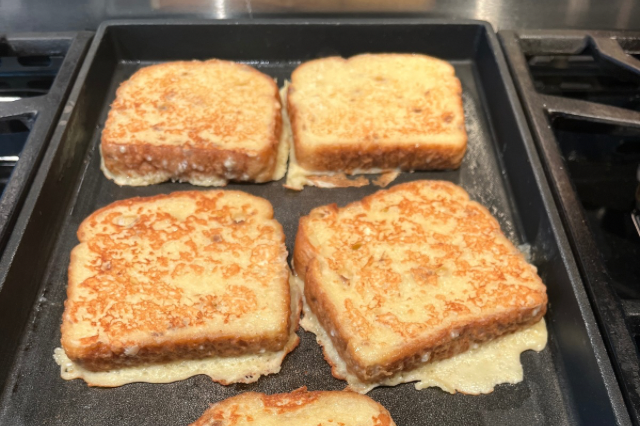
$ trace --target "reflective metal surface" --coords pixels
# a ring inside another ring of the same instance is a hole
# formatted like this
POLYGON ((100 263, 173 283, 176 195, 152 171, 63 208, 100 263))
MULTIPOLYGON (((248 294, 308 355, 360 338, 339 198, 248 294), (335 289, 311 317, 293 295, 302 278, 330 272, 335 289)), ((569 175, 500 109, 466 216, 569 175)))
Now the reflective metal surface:
POLYGON ((448 18, 465 18, 487 20, 497 29, 547 28, 636 29, 640 29, 640 2, 632 0, 421 0, 194 0, 0 0, 0 34, 15 31, 95 30, 102 21, 108 19, 139 18, 194 17, 211 19, 246 18, 273 16, 295 16, 300 17, 346 15, 354 17, 375 14, 399 16, 406 14, 448 18))

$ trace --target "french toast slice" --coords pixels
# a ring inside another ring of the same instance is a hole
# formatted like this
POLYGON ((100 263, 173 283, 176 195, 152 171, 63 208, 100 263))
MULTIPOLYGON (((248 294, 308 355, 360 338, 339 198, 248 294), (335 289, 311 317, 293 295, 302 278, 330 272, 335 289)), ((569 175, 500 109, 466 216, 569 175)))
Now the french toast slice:
POLYGON ((120 185, 144 186, 170 180, 187 182, 203 186, 224 186, 229 180, 260 182, 281 179, 285 172, 288 153, 288 140, 282 139, 282 123, 281 104, 277 85, 272 78, 247 65, 215 59, 204 61, 189 61, 163 63, 142 68, 119 87, 107 119, 101 140, 102 169, 105 175, 120 185))
POLYGON ((213 190, 178 192, 146 198, 134 198, 115 202, 95 212, 83 221, 77 232, 80 243, 71 252, 61 343, 68 358, 87 370, 102 371, 144 364, 280 351, 290 338, 291 309, 287 254, 282 227, 273 217, 273 208, 267 200, 238 191, 213 190))
POLYGON ((304 282, 305 302, 326 332, 347 369, 363 382, 374 382, 432 361, 449 358, 478 344, 538 323, 546 311, 546 288, 533 267, 503 234, 497 222, 485 207, 473 201, 463 189, 451 183, 439 181, 415 181, 383 190, 339 209, 335 204, 316 208, 300 220, 294 251, 294 270, 304 282))
POLYGON ((362 426, 396 426, 388 411, 380 404, 366 396, 347 391, 308 391, 304 387, 289 393, 285 393, 269 395, 253 392, 244 393, 224 400, 212 406, 195 422, 190 426, 247 426, 251 425, 270 426, 314 426, 323 425, 362 426))
MULTIPOLYGON (((401 169, 405 171, 458 168, 466 150, 467 136, 465 128, 461 85, 452 66, 448 62, 428 56, 415 54, 362 54, 350 58, 330 57, 305 62, 293 71, 288 91, 287 106, 294 142, 294 154, 290 157, 311 175, 333 173, 359 174, 401 169)), ((299 189, 301 185, 288 179, 287 185, 299 189)), ((290 168, 296 165, 290 160, 290 168)))

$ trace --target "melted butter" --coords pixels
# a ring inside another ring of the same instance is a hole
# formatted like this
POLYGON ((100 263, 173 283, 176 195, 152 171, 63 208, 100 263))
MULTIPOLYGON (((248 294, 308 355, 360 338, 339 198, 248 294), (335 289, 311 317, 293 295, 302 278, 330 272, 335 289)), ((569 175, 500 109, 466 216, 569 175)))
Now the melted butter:
POLYGON ((295 332, 297 327, 300 308, 300 294, 298 285, 291 285, 291 333, 288 341, 283 349, 277 352, 266 352, 259 354, 250 354, 233 357, 216 357, 194 360, 180 360, 159 364, 150 364, 101 372, 96 372, 85 369, 69 359, 62 348, 56 348, 53 356, 56 362, 61 368, 61 377, 66 380, 82 379, 91 386, 110 387, 115 387, 137 382, 160 383, 168 383, 186 379, 196 375, 207 375, 214 381, 227 385, 233 383, 251 383, 256 381, 263 375, 279 373, 283 358, 298 345, 299 338, 295 332))
MULTIPOLYGON (((325 356, 333 366, 332 372, 337 377, 347 381, 352 390, 364 394, 379 386, 394 386, 402 383, 415 382, 416 389, 424 389, 430 387, 438 387, 449 393, 459 392, 472 395, 491 393, 496 385, 504 383, 514 384, 523 381, 523 370, 520 360, 520 354, 527 350, 541 351, 546 346, 547 332, 544 319, 529 327, 474 347, 465 352, 448 359, 428 363, 409 371, 399 372, 377 383, 365 383, 349 371, 333 345, 330 338, 306 303, 303 302, 303 317, 299 323, 304 329, 315 334, 318 342, 323 348, 325 356)), ((298 287, 303 285, 301 279, 294 277, 298 287)))

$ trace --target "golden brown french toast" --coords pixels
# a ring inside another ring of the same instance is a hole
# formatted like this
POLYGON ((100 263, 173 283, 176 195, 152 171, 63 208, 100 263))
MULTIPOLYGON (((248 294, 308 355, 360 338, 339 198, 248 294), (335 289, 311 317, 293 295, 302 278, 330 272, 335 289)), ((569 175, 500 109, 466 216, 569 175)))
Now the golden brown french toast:
POLYGON ((392 170, 430 170, 458 168, 466 151, 467 135, 465 130, 461 86, 450 63, 429 56, 414 54, 364 54, 349 58, 331 57, 305 62, 293 71, 288 91, 287 108, 294 141, 286 186, 300 190, 304 184, 313 184, 299 175, 305 174, 310 176, 343 173, 349 174, 370 173, 392 170))
POLYGON ((451 183, 439 181, 415 181, 383 190, 339 209, 335 204, 316 208, 300 220, 294 251, 294 269, 304 281, 305 302, 317 319, 349 371, 365 382, 374 382, 432 361, 449 358, 479 344, 538 323, 546 311, 547 291, 533 267, 503 234, 497 222, 483 206, 471 200, 463 189, 451 183))
POLYGON ((260 182, 280 179, 285 173, 288 154, 288 141, 282 138, 281 104, 276 83, 272 78, 247 65, 215 59, 204 61, 172 62, 143 67, 119 87, 106 122, 101 141, 102 169, 106 176, 120 185, 148 185, 170 180, 187 182, 204 186, 224 186, 229 180, 260 182))
POLYGON ((235 356, 281 351, 290 340, 292 313, 286 249, 281 225, 274 219, 272 206, 267 200, 238 191, 180 191, 166 195, 117 201, 95 212, 82 222, 78 231, 79 244, 72 250, 69 268, 69 280, 62 326, 62 345, 69 359, 87 370, 102 371, 122 367, 187 359, 201 359, 216 356, 235 356))
POLYGON ((266 426, 328 426, 332 425, 353 426, 396 426, 389 413, 383 406, 366 396, 346 391, 316 391, 310 392, 304 387, 289 393, 269 395, 253 392, 248 392, 229 398, 214 405, 205 412, 192 426, 251 426, 255 425, 266 426))

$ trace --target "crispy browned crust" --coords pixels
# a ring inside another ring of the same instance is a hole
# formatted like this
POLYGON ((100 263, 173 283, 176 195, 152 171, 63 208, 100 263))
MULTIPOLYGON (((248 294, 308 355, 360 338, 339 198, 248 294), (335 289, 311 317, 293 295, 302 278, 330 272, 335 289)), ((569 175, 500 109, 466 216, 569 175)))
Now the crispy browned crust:
POLYGON ((389 171, 391 172, 386 172, 382 174, 377 178, 372 181, 373 184, 382 188, 386 187, 391 183, 398 177, 400 173, 397 171, 389 171))
MULTIPOLYGON (((339 337, 347 334, 342 329, 333 305, 329 303, 321 288, 321 283, 317 268, 317 260, 313 259, 307 270, 305 284, 305 297, 307 302, 322 326, 328 333, 341 358, 346 362, 348 369, 365 382, 374 382, 389 376, 399 371, 408 370, 423 363, 422 358, 425 354, 430 354, 429 362, 448 358, 468 350, 474 344, 478 344, 521 329, 534 324, 540 320, 546 312, 546 302, 541 306, 522 311, 513 312, 484 318, 458 329, 460 335, 452 340, 450 336, 450 330, 445 330, 434 338, 405 345, 402 349, 387 359, 384 364, 368 366, 359 362, 355 349, 347 345, 348 341, 339 337), (332 335, 331 330, 336 330, 332 335)), ((325 356, 328 362, 334 367, 329 358, 325 356)))
MULTIPOLYGON (((472 346, 524 328, 537 322, 545 315, 547 307, 547 294, 542 292, 540 303, 526 310, 516 310, 486 317, 456 328, 458 335, 455 339, 451 337, 451 330, 447 329, 435 336, 408 343, 382 363, 377 365, 367 365, 360 360, 355 347, 348 345, 347 333, 344 329, 336 310, 323 289, 318 263, 318 251, 310 242, 311 231, 308 227, 309 215, 300 219, 293 255, 294 272, 304 281, 304 294, 307 303, 330 338, 339 355, 347 363, 347 368, 365 382, 375 382, 399 371, 408 370, 424 363, 423 356, 429 354, 429 362, 449 358, 467 350, 472 346)), ((345 379, 335 374, 337 369, 325 354, 325 358, 332 366, 332 373, 336 378, 345 379)), ((323 207, 328 210, 339 211, 337 205, 333 204, 323 207)), ((416 184, 416 181, 396 186, 390 190, 398 189, 403 186, 416 184)), ((366 203, 380 192, 364 198, 361 202, 366 203)), ((492 217, 488 210, 483 207, 487 215, 492 217)), ((310 214, 319 214, 317 209, 310 214)))
MULTIPOLYGON (((323 147, 315 148, 305 146, 296 135, 296 126, 292 125, 297 162, 309 170, 320 171, 334 171, 338 170, 350 174, 357 170, 378 169, 386 170, 398 168, 403 171, 456 169, 460 166, 466 150, 466 144, 462 147, 454 147, 446 145, 438 146, 434 144, 428 147, 422 146, 417 147, 398 144, 394 146, 382 146, 366 142, 356 144, 352 143, 338 143, 323 147)), ((295 122, 295 113, 292 113, 291 120, 295 122)), ((296 111, 292 105, 289 110, 296 111)))
MULTIPOLYGON (((213 177, 233 181, 251 181, 260 183, 272 180, 276 163, 278 140, 274 137, 274 142, 260 151, 251 151, 239 149, 233 150, 228 150, 212 147, 207 149, 199 148, 189 148, 148 144, 117 144, 103 138, 101 145, 101 153, 106 168, 112 175, 120 177, 142 177, 159 173, 167 173, 172 180, 195 183, 213 177), (234 164, 232 173, 224 166, 226 160, 234 164)), ((280 135, 280 123, 276 134, 280 135)))
MULTIPOLYGON (((308 226, 309 216, 304 216, 300 218, 294 246, 293 259, 293 266, 294 272, 299 278, 305 282, 305 292, 306 290, 306 275, 307 269, 312 260, 319 254, 309 240, 309 233, 308 226)), ((326 206, 327 209, 338 210, 338 206, 334 203, 326 206)))
POLYGON ((124 347, 118 347, 98 342, 79 347, 67 344, 64 338, 66 321, 62 323, 61 330, 63 335, 62 344, 69 359, 86 369, 92 371, 107 371, 118 368, 153 363, 161 363, 179 360, 202 359, 214 356, 236 356, 251 353, 257 353, 261 350, 272 351, 281 351, 288 338, 283 339, 279 336, 274 339, 262 336, 254 339, 243 339, 232 336, 220 336, 214 339, 210 337, 195 339, 176 339, 170 343, 147 345, 140 348, 135 357, 127 356, 124 347))
MULTIPOLYGON (((304 144, 300 135, 298 120, 299 115, 295 102, 291 102, 291 94, 296 90, 293 84, 288 87, 287 98, 287 112, 290 119, 296 158, 299 164, 308 170, 321 171, 340 171, 350 174, 357 170, 378 169, 386 170, 395 169, 406 171, 455 169, 459 167, 466 151, 467 138, 466 131, 458 146, 432 143, 427 145, 391 144, 379 145, 374 134, 369 136, 358 143, 337 141, 330 146, 312 147, 304 144)), ((456 79, 458 87, 458 96, 450 101, 455 103, 455 108, 460 116, 464 117, 462 98, 462 88, 460 82, 456 79)), ((347 60, 349 59, 337 58, 325 58, 325 60, 347 60)), ((303 68, 306 64, 301 64, 293 73, 303 68)), ((393 53, 386 56, 394 56, 393 53)))
MULTIPOLYGON (((258 426, 263 419, 276 419, 282 416, 290 416, 296 412, 304 411, 308 405, 322 403, 324 398, 337 396, 341 399, 350 399, 354 405, 365 404, 372 408, 378 415, 372 415, 372 422, 377 426, 396 426, 385 407, 368 397, 351 391, 307 391, 306 385, 289 393, 283 393, 270 395, 254 392, 247 392, 224 400, 213 405, 198 419, 189 426, 233 426, 242 423, 255 421, 258 426), (249 407, 253 407, 257 402, 259 411, 246 412, 249 407)), ((311 419, 321 424, 325 421, 332 423, 332 419, 319 419, 311 419)), ((348 413, 335 413, 343 416, 348 413)))
MULTIPOLYGON (((104 166, 111 174, 108 178, 126 179, 128 177, 143 177, 162 173, 167 175, 166 180, 170 180, 200 184, 205 180, 215 178, 231 181, 251 181, 260 183, 272 180, 277 164, 277 157, 282 129, 282 109, 277 107, 273 121, 273 129, 269 136, 269 143, 260 150, 234 149, 227 149, 211 144, 195 135, 189 146, 158 145, 150 143, 120 144, 112 128, 114 110, 110 110, 101 139, 100 150, 104 166), (225 163, 234 165, 226 168, 225 163)), ((274 102, 281 105, 278 87, 274 80, 252 67, 242 64, 237 64, 269 82, 273 89, 274 102)), ((116 93, 116 101, 122 94, 122 84, 116 93)), ((138 72, 144 72, 144 68, 138 72)))
MULTIPOLYGON (((291 317, 290 294, 287 276, 284 289, 286 297, 281 302, 286 321, 272 334, 265 334, 253 337, 240 337, 223 333, 212 335, 165 339, 154 342, 146 341, 138 347, 135 357, 125 353, 126 347, 122 342, 112 341, 108 344, 98 341, 97 337, 87 339, 80 345, 73 344, 68 336, 73 324, 73 315, 70 309, 70 300, 76 300, 75 292, 80 284, 76 278, 74 270, 79 263, 78 252, 80 244, 71 251, 68 273, 69 280, 61 330, 61 344, 70 359, 90 371, 105 371, 121 367, 188 359, 199 359, 215 356, 234 356, 263 351, 281 351, 290 338, 291 317)), ((122 206, 132 206, 142 202, 150 202, 172 196, 174 194, 163 194, 150 197, 138 197, 117 201, 94 212, 82 222, 78 229, 77 235, 81 243, 87 242, 87 229, 99 227, 98 217, 101 213, 122 206)), ((199 197, 203 193, 199 191, 183 191, 175 193, 182 196, 199 197)), ((281 243, 284 244, 284 233, 280 224, 276 221, 274 225, 281 236, 281 243)), ((240 191, 223 191, 228 194, 240 191)))

